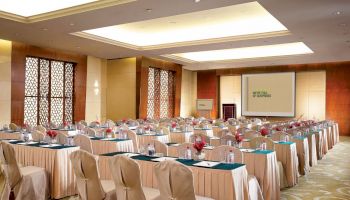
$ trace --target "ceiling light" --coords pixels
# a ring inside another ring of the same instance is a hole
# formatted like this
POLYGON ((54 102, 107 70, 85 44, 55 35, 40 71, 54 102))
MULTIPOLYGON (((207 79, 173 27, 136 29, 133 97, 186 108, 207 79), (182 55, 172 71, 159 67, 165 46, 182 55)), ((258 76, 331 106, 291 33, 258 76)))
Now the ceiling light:
POLYGON ((341 13, 341 11, 337 11, 333 13, 336 15, 340 15, 341 13))
POLYGON ((76 25, 73 23, 68 24, 71 26, 72 26, 76 25))
POLYGON ((195 4, 196 3, 200 2, 200 0, 195 0, 195 4))
POLYGON ((0 6, 1 4, 0 10, 9 13, 25 17, 28 17, 41 14, 59 10, 76 6, 96 1, 98 0, 50 0, 52 1, 44 0, 0 0, 0 6))
POLYGON ((196 42, 208 43, 212 41, 232 41, 241 39, 250 39, 259 37, 276 36, 288 33, 287 28, 282 24, 256 1, 247 3, 230 6, 207 10, 172 16, 112 26, 88 30, 78 33, 73 33, 76 35, 101 41, 105 40, 105 42, 111 43, 112 40, 117 45, 125 46, 135 48, 146 47, 161 48, 167 45, 178 46, 192 45, 196 42), (206 16, 210 16, 211 20, 207 21, 203 20, 206 16), (169 22, 176 22, 176 24, 169 25, 169 22), (143 30, 141 27, 145 27, 143 30))
POLYGON ((258 46, 238 48, 217 50, 182 53, 177 54, 165 55, 165 57, 179 58, 183 60, 186 60, 198 62, 212 61, 229 60, 234 60, 254 58, 272 57, 279 56, 297 55, 304 54, 309 54, 314 52, 302 42, 296 42, 294 43, 289 43, 270 45, 258 46))
POLYGON ((153 10, 149 8, 145 10, 148 12, 151 12, 153 10))
POLYGON ((46 28, 41 29, 44 31, 45 31, 49 30, 46 28))

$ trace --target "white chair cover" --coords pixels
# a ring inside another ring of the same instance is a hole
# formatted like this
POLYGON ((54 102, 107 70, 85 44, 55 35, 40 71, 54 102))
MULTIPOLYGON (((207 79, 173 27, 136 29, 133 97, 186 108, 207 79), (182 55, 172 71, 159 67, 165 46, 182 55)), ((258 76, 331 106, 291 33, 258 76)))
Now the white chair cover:
POLYGON ((209 144, 210 142, 210 137, 208 136, 204 133, 194 133, 196 134, 192 134, 190 137, 190 141, 193 143, 197 137, 201 137, 202 139, 203 140, 207 143, 209 144))
POLYGON ((289 134, 287 133, 282 131, 278 131, 274 133, 273 132, 271 139, 274 141, 279 141, 285 136, 289 134))
POLYGON ((260 142, 260 144, 264 142, 266 143, 266 148, 267 150, 271 150, 273 151, 275 150, 275 146, 274 142, 270 139, 265 137, 256 137, 252 139, 251 139, 250 143, 250 147, 252 148, 256 148, 259 146, 257 146, 260 142))
POLYGON ((168 156, 168 146, 162 142, 157 140, 151 140, 151 145, 152 143, 155 149, 156 153, 162 153, 164 157, 165 156, 168 156))
POLYGON ((130 158, 121 155, 117 155, 109 159, 109 165, 116 189, 117 200, 140 200, 153 199, 159 195, 159 191, 154 189, 148 188, 143 188, 141 184, 140 168, 137 162, 130 158))
POLYGON ((67 143, 67 135, 63 134, 65 133, 59 132, 58 133, 56 137, 57 141, 57 143, 58 143, 63 145, 67 143))
POLYGON ((213 149, 209 157, 209 160, 220 162, 224 160, 225 160, 225 158, 226 154, 232 150, 232 151, 234 154, 234 162, 237 163, 243 163, 243 154, 239 149, 232 146, 224 145, 220 145, 222 146, 218 146, 213 149))
POLYGON ((85 135, 79 134, 80 135, 76 135, 73 140, 75 145, 80 147, 80 149, 84 150, 92 154, 93 154, 93 150, 91 141, 89 137, 85 135))
POLYGON ((134 131, 128 130, 127 131, 127 137, 132 140, 134 149, 134 152, 139 153, 139 144, 137 135, 134 131))
POLYGON ((177 149, 178 153, 178 157, 182 157, 186 152, 186 151, 188 147, 191 151, 191 158, 194 158, 196 151, 196 149, 194 148, 192 143, 186 142, 187 143, 183 143, 179 145, 177 149))
POLYGON ((211 199, 209 198, 195 196, 194 190, 193 179, 193 175, 191 169, 184 165, 178 162, 174 161, 168 161, 170 160, 157 163, 154 168, 160 192, 160 196, 156 199, 163 200, 184 200, 207 199, 211 199))
POLYGON ((85 131, 86 134, 92 137, 95 137, 96 135, 96 130, 92 128, 88 127, 86 127, 84 131, 85 131))
POLYGON ((10 123, 9 125, 9 129, 14 131, 18 129, 18 126, 14 123, 10 123))
POLYGON ((251 131, 246 131, 243 135, 244 138, 247 139, 252 139, 258 137, 259 137, 260 134, 256 131, 250 130, 251 131))
POLYGON ((16 200, 44 200, 48 199, 49 189, 49 182, 48 177, 44 169, 38 167, 30 166, 20 168, 17 162, 16 157, 15 151, 12 145, 5 142, 1 142, 0 152, 0 156, 2 167, 3 172, 6 178, 6 181, 4 189, 1 195, 1 199, 9 199, 10 195, 13 194, 16 200))
POLYGON ((221 145, 227 145, 227 142, 230 141, 231 141, 233 145, 236 140, 235 136, 228 134, 230 135, 224 135, 224 136, 220 138, 220 141, 221 145))
POLYGON ((47 131, 45 127, 41 125, 39 125, 36 127, 36 131, 37 130, 43 133, 44 134, 46 134, 46 130, 47 131))
POLYGON ((94 155, 82 150, 78 150, 71 153, 70 158, 73 168, 74 173, 76 177, 78 194, 81 200, 115 200, 117 199, 114 185, 112 181, 100 181, 99 176, 97 165, 97 161, 94 155))
POLYGON ((36 130, 31 133, 32 135, 33 142, 34 141, 43 141, 45 136, 41 131, 37 130, 36 130))

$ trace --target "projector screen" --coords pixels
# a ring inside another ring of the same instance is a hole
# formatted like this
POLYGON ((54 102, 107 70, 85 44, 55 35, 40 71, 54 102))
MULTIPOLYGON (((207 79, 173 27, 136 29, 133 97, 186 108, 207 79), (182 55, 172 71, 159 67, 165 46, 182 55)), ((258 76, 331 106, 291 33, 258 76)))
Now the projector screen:
POLYGON ((295 72, 285 72, 283 73, 273 73, 251 74, 242 74, 242 116, 268 116, 291 117, 295 117, 295 72))

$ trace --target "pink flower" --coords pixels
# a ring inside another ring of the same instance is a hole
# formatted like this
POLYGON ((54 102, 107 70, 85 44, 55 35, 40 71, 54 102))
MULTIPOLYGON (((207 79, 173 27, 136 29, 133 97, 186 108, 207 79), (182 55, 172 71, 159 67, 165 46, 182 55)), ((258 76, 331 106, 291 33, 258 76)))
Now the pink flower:
POLYGON ((172 128, 176 128, 177 126, 177 125, 174 121, 171 125, 172 128))
POLYGON ((48 130, 46 133, 49 137, 53 139, 54 138, 57 136, 57 132, 52 130, 48 130))
POLYGON ((236 133, 235 136, 236 142, 239 143, 243 140, 242 136, 239 135, 241 134, 236 133))

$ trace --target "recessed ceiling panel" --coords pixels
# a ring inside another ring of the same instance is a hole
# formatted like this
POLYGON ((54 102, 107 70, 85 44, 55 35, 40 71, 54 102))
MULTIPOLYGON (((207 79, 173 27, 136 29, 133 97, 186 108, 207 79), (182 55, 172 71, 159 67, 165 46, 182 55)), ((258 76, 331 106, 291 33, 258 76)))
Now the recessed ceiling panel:
MULTIPOLYGON (((99 39, 103 38, 110 43, 113 41, 130 47, 147 49, 147 47, 167 47, 167 45, 174 46, 174 44, 180 44, 177 46, 182 46, 188 44, 193 44, 194 41, 203 41, 210 42, 210 40, 224 39, 222 41, 241 37, 246 39, 250 35, 257 37, 263 35, 276 33, 277 35, 288 32, 287 28, 282 24, 257 2, 250 2, 231 6, 172 16, 143 21, 136 22, 106 27, 83 31, 80 36, 85 37, 91 36, 91 39, 99 39)), ((74 34, 79 35, 79 33, 74 34)))
POLYGON ((294 43, 276 44, 272 45, 258 46, 239 48, 230 49, 226 49, 207 51, 192 52, 166 55, 162 55, 165 57, 176 59, 189 62, 201 62, 212 61, 233 60, 248 59, 281 56, 309 54, 314 52, 302 42, 296 42, 294 43))
POLYGON ((41 14, 55 11, 68 8, 85 4, 97 1, 98 0, 0 0, 0 11, 2 11, 24 17, 29 17, 41 14))

